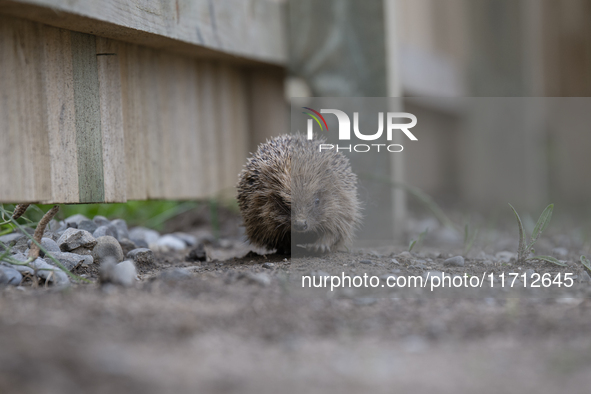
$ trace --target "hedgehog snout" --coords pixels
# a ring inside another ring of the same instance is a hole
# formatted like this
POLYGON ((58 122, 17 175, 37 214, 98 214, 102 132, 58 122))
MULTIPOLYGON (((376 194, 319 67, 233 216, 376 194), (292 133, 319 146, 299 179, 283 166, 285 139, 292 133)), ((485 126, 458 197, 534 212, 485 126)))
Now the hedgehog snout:
POLYGON ((307 230, 308 228, 308 224, 306 220, 302 219, 297 219, 293 221, 292 225, 294 230, 297 231, 302 232, 307 230))

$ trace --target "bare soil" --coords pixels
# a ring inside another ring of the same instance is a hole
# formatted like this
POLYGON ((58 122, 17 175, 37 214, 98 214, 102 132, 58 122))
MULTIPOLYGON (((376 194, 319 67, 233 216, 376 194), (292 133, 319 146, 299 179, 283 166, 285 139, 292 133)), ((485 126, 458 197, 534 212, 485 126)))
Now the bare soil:
MULTIPOLYGON (((230 236, 227 242, 207 246, 208 262, 186 261, 186 253, 158 253, 155 265, 137 267, 140 281, 132 288, 99 285, 95 268, 77 273, 86 275, 95 283, 77 284, 66 290, 27 286, 0 290, 0 393, 362 393, 366 392, 461 393, 588 393, 591 386, 591 291, 577 258, 581 249, 571 244, 566 267, 537 263, 522 265, 493 258, 495 251, 516 250, 516 241, 510 235, 497 237, 491 246, 479 246, 469 253, 464 267, 444 267, 443 260, 462 251, 438 246, 423 247, 411 255, 399 255, 408 248, 402 245, 310 256, 258 255, 230 236), (540 274, 574 273, 576 285, 554 293, 517 284, 521 291, 513 292, 497 287, 469 293, 432 292, 428 289, 355 288, 338 290, 301 288, 302 275, 366 275, 382 277, 381 285, 388 276, 420 276, 433 271, 481 277, 483 273, 522 273, 530 269, 540 274)), ((546 250, 561 245, 550 236, 546 250)))

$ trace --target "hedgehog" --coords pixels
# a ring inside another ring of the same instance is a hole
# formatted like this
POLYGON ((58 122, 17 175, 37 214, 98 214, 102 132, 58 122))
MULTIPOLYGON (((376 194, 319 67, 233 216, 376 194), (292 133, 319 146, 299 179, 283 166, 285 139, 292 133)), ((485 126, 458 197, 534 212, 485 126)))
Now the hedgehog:
POLYGON ((280 254, 291 254, 292 244, 310 252, 325 253, 347 247, 351 244, 354 231, 359 227, 361 219, 360 206, 357 195, 357 176, 352 172, 348 158, 336 150, 320 150, 320 145, 326 141, 316 136, 310 140, 300 134, 275 137, 260 145, 257 150, 248 160, 240 174, 237 189, 237 198, 247 237, 251 244, 271 250, 275 250, 280 254))

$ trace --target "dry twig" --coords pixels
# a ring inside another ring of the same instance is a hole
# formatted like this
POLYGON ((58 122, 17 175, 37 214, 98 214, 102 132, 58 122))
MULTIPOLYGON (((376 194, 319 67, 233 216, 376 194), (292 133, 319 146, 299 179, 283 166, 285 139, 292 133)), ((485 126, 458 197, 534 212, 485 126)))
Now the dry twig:
POLYGON ((47 225, 53 218, 59 210, 59 206, 55 205, 44 215, 38 224, 35 230, 33 237, 36 243, 32 241, 28 256, 30 258, 36 259, 39 255, 40 249, 37 243, 41 244, 41 240, 44 233, 47 225))

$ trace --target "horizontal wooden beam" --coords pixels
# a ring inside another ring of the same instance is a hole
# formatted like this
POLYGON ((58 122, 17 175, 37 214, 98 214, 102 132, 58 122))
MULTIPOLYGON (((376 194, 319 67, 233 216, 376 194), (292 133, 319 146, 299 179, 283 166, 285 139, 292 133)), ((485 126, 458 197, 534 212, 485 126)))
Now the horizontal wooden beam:
POLYGON ((206 58, 232 58, 238 61, 250 61, 282 65, 287 61, 285 26, 286 11, 284 2, 275 0, 174 0, 168 1, 148 0, 0 0, 0 13, 19 17, 56 27, 156 48, 164 48, 206 58))

